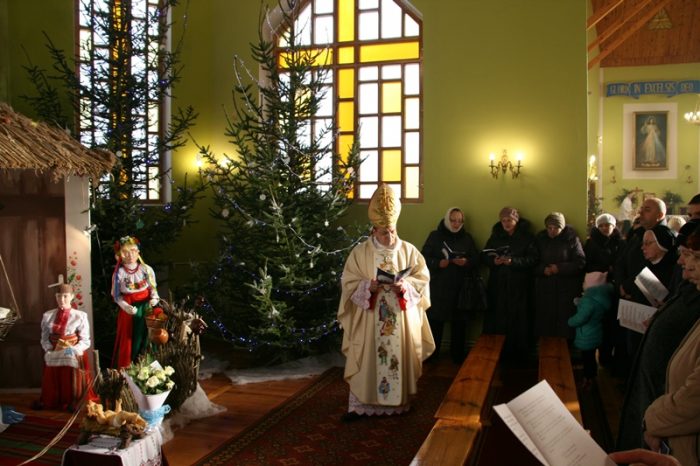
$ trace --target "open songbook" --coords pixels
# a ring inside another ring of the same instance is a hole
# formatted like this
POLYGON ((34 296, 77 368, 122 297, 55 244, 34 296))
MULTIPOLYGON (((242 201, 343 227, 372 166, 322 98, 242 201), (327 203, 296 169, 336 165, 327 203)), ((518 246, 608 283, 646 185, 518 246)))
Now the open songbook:
POLYGON ((485 254, 493 256, 510 256, 511 254, 510 246, 503 246, 498 248, 492 249, 484 249, 482 252, 485 254))
POLYGON ((408 275, 411 269, 411 266, 395 274, 393 274, 377 268, 377 274, 376 278, 378 282, 383 283, 392 284, 398 282, 408 275))
POLYGON ((668 294, 670 292, 648 267, 644 267, 640 273, 635 277, 634 282, 645 297, 652 305, 657 306, 662 303, 668 294))
POLYGON ((645 322, 649 320, 657 310, 656 307, 645 305, 628 300, 620 299, 618 305, 618 312, 617 317, 621 326, 643 334, 646 330, 646 326, 645 322))
POLYGON ((466 256, 466 252, 462 251, 455 251, 451 249, 447 243, 443 241, 443 247, 442 251, 446 259, 450 260, 460 258, 465 258, 466 256))
POLYGON ((606 453, 584 429, 568 410, 547 382, 543 380, 508 403, 496 405, 494 409, 510 429, 529 451, 545 466, 616 466, 606 453))

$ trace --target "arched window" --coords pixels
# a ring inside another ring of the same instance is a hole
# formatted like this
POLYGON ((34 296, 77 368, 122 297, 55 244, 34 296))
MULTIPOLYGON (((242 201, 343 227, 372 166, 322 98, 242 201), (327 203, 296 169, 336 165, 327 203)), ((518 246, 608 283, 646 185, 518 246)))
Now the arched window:
MULTIPOLYGON (((342 157, 356 141, 358 144, 363 161, 359 170, 355 199, 368 200, 380 182, 387 182, 407 201, 422 201, 422 97, 421 75, 422 53, 422 24, 419 13, 405 0, 308 0, 299 4, 295 24, 302 46, 327 50, 321 63, 332 71, 328 79, 328 85, 333 91, 327 93, 313 124, 325 124, 330 118, 339 130, 336 150, 342 157)), ((286 37, 282 37, 276 42, 282 54, 286 45, 286 37)))

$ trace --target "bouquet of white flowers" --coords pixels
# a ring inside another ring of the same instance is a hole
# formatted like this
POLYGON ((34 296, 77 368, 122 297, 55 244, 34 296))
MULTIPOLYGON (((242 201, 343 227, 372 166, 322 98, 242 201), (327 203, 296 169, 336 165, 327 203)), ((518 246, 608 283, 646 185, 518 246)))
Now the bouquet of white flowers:
POLYGON ((154 361, 149 364, 142 362, 134 362, 127 370, 127 375, 131 378, 133 382, 139 389, 143 395, 149 395, 158 394, 170 391, 175 385, 171 378, 175 371, 171 366, 162 367, 158 361, 154 361))

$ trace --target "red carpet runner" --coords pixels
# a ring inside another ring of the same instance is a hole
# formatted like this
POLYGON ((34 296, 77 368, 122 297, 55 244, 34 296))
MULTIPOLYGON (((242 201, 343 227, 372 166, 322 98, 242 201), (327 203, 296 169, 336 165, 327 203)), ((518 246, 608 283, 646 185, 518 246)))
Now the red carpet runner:
MULTIPOLYGON (((33 456, 44 448, 65 425, 65 421, 52 420, 28 415, 22 422, 10 425, 7 429, 0 434, 0 465, 7 466, 14 466, 33 456)), ((79 430, 77 421, 61 440, 42 457, 30 464, 35 465, 60 465, 64 450, 76 442, 79 430)))
POLYGON ((433 417, 451 382, 452 378, 423 376, 420 380, 418 394, 412 405, 412 410, 402 416, 366 418, 343 424, 339 419, 346 410, 348 397, 348 385, 342 380, 342 368, 333 368, 322 375, 317 382, 302 390, 280 407, 269 414, 258 423, 227 442, 198 462, 197 465, 244 465, 248 466, 291 465, 408 465, 435 423, 433 417))

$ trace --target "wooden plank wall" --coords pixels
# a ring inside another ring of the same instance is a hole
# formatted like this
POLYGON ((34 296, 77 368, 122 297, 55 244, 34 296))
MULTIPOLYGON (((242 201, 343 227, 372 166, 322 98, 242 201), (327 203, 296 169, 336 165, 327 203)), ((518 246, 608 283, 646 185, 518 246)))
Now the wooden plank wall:
MULTIPOLYGON (((47 285, 56 282, 58 274, 66 274, 65 204, 63 183, 53 183, 47 175, 40 175, 31 170, 2 170, 0 174, 0 250, 23 318, 12 327, 4 342, 0 342, 0 373, 13 375, 0 378, 0 388, 27 388, 40 386, 43 354, 40 344, 40 323, 43 312, 56 306, 53 290, 48 290, 47 285)), ((11 300, 7 283, 3 275, 0 279, 0 307, 10 307, 11 300)))

